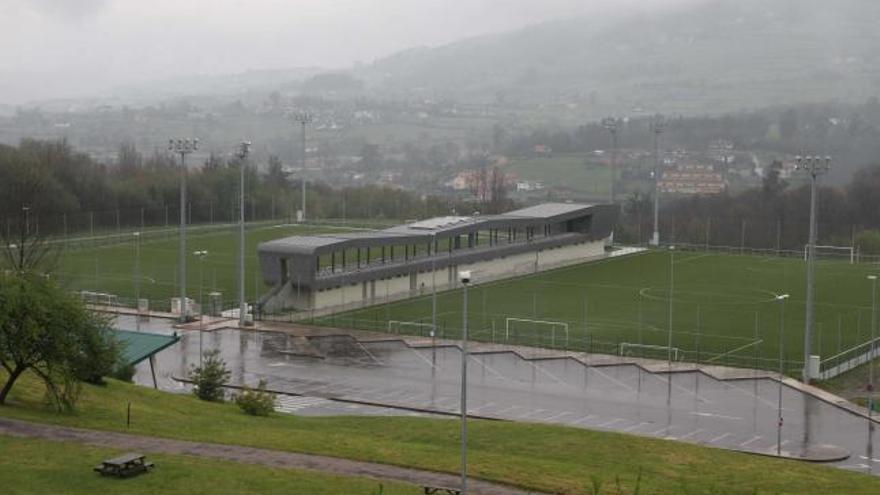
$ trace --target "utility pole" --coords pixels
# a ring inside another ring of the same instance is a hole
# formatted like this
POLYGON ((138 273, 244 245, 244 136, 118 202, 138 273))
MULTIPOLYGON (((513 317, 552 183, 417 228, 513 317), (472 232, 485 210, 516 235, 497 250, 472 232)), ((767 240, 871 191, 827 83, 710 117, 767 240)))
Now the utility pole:
POLYGON ((179 237, 179 286, 181 311, 180 322, 184 323, 188 321, 187 301, 186 290, 186 235, 187 217, 186 212, 187 208, 186 195, 186 182, 187 172, 185 162, 185 157, 198 149, 198 139, 169 139, 168 150, 172 152, 180 155, 180 214, 179 237))
POLYGON ((869 362, 868 407, 869 431, 873 433, 874 425, 872 417, 874 407, 875 387, 874 377, 875 379, 874 362, 876 355, 876 342, 877 312, 877 298, 876 294, 878 277, 875 275, 870 275, 866 278, 871 281, 872 286, 872 290, 871 294, 872 298, 871 327, 871 339, 870 352, 871 358, 869 362))
POLYGON ((620 119, 612 117, 607 117, 602 119, 602 126, 609 131, 611 139, 611 162, 610 166, 611 170, 610 197, 611 204, 615 204, 616 198, 616 191, 615 187, 617 162, 618 144, 618 133, 621 123, 620 119))
POLYGON ((471 281, 471 271, 460 271, 459 276, 463 290, 462 323, 461 375, 461 392, 460 407, 461 423, 460 427, 461 455, 461 495, 467 495, 467 386, 467 367, 468 351, 467 347, 468 337, 468 287, 471 281))
POLYGON ((666 123, 664 116, 657 114, 651 124, 651 129, 654 135, 654 226, 653 235, 651 241, 651 245, 655 246, 659 246, 660 239, 659 228, 659 198, 660 192, 659 188, 660 176, 660 164, 659 147, 660 135, 665 131, 666 123))
POLYGON ((790 296, 787 294, 781 294, 775 298, 780 304, 780 309, 779 350, 778 394, 777 417, 777 456, 781 456, 781 440, 783 424, 783 417, 782 413, 783 397, 784 363, 784 325, 785 327, 784 316, 785 312, 784 307, 785 300, 790 296))
POLYGON ((140 281, 141 277, 140 264, 140 232, 135 232, 133 235, 135 243, 135 309, 136 330, 140 333, 140 320, 141 316, 140 311, 140 281))
POLYGON ((306 167, 306 126, 313 121, 313 115, 308 112, 304 111, 302 112, 297 112, 293 117, 294 122, 298 123, 301 127, 301 185, 302 205, 301 209, 302 213, 302 221, 306 222, 306 179, 305 175, 306 167))
POLYGON ((245 202, 245 170, 250 149, 251 141, 243 141, 240 145, 237 155, 239 160, 240 176, 239 219, 239 238, 238 242, 239 254, 239 324, 242 328, 246 323, 247 305, 245 299, 245 202))
POLYGON ((809 383, 809 362, 811 354, 812 337, 814 322, 814 305, 815 289, 814 285, 815 271, 815 248, 817 240, 817 224, 816 220, 817 198, 817 182, 819 176, 829 171, 831 166, 831 157, 811 156, 796 156, 796 169, 809 173, 811 182, 810 218, 809 237, 807 249, 806 300, 806 316, 804 340, 804 364, 802 376, 803 383, 809 383))

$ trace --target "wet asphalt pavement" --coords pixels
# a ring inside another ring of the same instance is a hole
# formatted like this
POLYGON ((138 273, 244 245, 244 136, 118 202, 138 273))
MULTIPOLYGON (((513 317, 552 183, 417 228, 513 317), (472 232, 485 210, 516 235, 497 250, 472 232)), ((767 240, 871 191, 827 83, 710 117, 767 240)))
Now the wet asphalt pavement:
MULTIPOLYGON (((570 358, 526 361, 513 353, 470 354, 468 364, 468 414, 511 420, 548 423, 671 439, 723 448, 770 454, 776 453, 779 382, 764 378, 720 381, 697 371, 653 374, 631 364, 588 367, 570 358)), ((309 345, 324 358, 302 355, 294 337, 287 334, 226 329, 201 334, 203 350, 218 348, 232 373, 231 383, 253 385, 266 378, 269 388, 303 396, 279 398, 280 411, 312 415, 366 414, 373 415, 401 414, 420 415, 397 407, 457 412, 459 408, 461 353, 457 347, 409 347, 401 341, 360 342, 350 337, 309 337, 309 345), (330 397, 392 406, 380 407, 334 401, 330 397)), ((793 388, 782 386, 784 424, 780 441, 782 452, 797 452, 807 447, 833 446, 850 452, 848 459, 831 463, 839 467, 875 474, 880 472, 880 445, 865 419, 793 388)), ((182 392, 186 387, 172 377, 185 377, 191 364, 198 362, 200 333, 183 331, 180 343, 156 355, 159 388, 182 392)), ((171 322, 153 318, 142 330, 169 334, 171 322)), ((136 383, 152 385, 147 362, 139 364, 136 383)), ((119 327, 134 328, 132 319, 120 316, 119 327)))

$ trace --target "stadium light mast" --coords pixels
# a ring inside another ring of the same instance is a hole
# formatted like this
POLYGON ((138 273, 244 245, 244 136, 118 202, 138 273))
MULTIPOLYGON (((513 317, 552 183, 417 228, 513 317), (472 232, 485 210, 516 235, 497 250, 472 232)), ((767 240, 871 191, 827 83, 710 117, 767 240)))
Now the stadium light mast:
POLYGON ((664 117, 658 114, 651 123, 651 129, 654 135, 654 213, 654 226, 653 235, 651 241, 651 245, 655 246, 659 246, 660 239, 659 228, 659 197, 660 165, 659 146, 660 136, 665 130, 667 124, 664 117))
POLYGON ((186 287, 186 228, 187 224, 186 189, 186 180, 187 172, 185 162, 186 155, 198 150, 199 139, 169 139, 168 150, 176 154, 180 154, 180 214, 179 237, 179 282, 181 311, 180 322, 184 323, 188 321, 186 287))
POLYGON ((815 248, 817 240, 817 221, 816 217, 817 201, 817 182, 819 176, 829 171, 831 167, 831 156, 809 156, 796 156, 796 169, 807 172, 810 176, 811 186, 809 239, 807 249, 806 300, 806 315, 804 341, 804 364, 802 378, 803 383, 809 383, 809 364, 811 353, 812 337, 814 322, 814 303, 815 293, 814 281, 815 275, 815 248))
POLYGON ((468 287, 471 281, 471 271, 459 271, 459 277, 463 287, 462 328, 461 369, 461 392, 460 407, 461 423, 460 427, 461 431, 460 435, 461 447, 461 495, 467 495, 467 386, 467 365, 468 351, 467 347, 468 337, 468 287))
POLYGON ((200 365, 201 367, 203 360, 203 317, 204 311, 203 288, 204 260, 209 254, 207 250, 198 250, 193 252, 193 255, 198 258, 200 271, 199 282, 199 299, 200 303, 199 320, 199 343, 200 365))
POLYGON ((602 119, 601 123, 604 128, 609 131, 611 139, 611 165, 610 200, 611 204, 615 204, 616 198, 616 191, 615 187, 618 149, 618 133, 621 121, 619 119, 612 117, 607 117, 602 119))
POLYGON ((668 311, 668 325, 667 348, 667 362, 668 368, 667 385, 667 406, 671 408, 672 376, 673 328, 673 306, 674 280, 675 246, 670 246, 669 251, 670 255, 669 278, 668 311))
POLYGON ((781 441, 783 422, 782 410, 783 396, 784 360, 784 306, 785 300, 789 298, 789 294, 782 294, 775 297, 780 304, 779 350, 778 402, 777 413, 777 456, 781 456, 781 441))
POLYGON ((313 122, 313 115, 309 112, 304 111, 295 113, 293 117, 294 122, 298 123, 301 128, 301 166, 302 170, 301 185, 302 204, 301 208, 302 214, 302 221, 306 222, 306 180, 305 176, 306 164, 306 127, 308 124, 313 122))
POLYGON ((247 163, 247 159, 250 149, 251 141, 243 141, 240 145, 237 154, 239 161, 240 174, 239 235, 238 243, 239 253, 238 265, 239 271, 239 285, 238 289, 239 303, 239 326, 244 328, 246 321, 247 307, 245 297, 245 193, 245 171, 247 163))
POLYGON ((140 264, 140 232, 134 232, 133 237, 135 245, 135 311, 136 331, 140 332, 140 303, 139 305, 140 297, 140 281, 141 277, 140 264))
POLYGON ((877 301, 876 297, 877 281, 878 277, 875 275, 870 275, 866 278, 871 281, 872 289, 871 336, 871 347, 870 345, 871 359, 869 365, 869 379, 868 390, 869 394, 868 401, 868 409, 869 429, 873 433, 874 425, 871 418, 874 406, 874 392, 875 388, 874 375, 874 360, 876 356, 876 346, 877 308, 877 301))

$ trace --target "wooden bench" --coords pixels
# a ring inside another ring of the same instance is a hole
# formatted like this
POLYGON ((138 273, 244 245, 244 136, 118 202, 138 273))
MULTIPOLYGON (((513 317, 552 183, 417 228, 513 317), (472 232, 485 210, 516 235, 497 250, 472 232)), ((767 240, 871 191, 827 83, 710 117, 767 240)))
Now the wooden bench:
POLYGON ((461 490, 454 488, 443 487, 423 486, 424 494, 429 495, 436 494, 461 495, 461 490))
POLYGON ((102 461, 101 465, 96 466, 93 470, 99 473, 103 476, 116 476, 121 478, 125 478, 148 472, 148 470, 154 467, 153 463, 145 461, 145 456, 137 453, 127 453, 120 456, 102 461))

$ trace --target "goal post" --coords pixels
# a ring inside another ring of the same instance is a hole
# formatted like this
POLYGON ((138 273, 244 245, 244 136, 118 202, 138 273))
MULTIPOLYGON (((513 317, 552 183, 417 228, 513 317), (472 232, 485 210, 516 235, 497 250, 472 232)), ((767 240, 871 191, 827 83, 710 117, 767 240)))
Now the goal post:
POLYGON ((505 320, 505 338, 509 343, 511 327, 517 323, 526 324, 533 326, 540 326, 549 327, 551 335, 551 345, 555 347, 556 339, 556 330, 559 329, 563 330, 565 341, 565 346, 568 347, 569 341, 569 324, 564 322, 523 318, 507 317, 505 320))
POLYGON ((391 320, 387 322, 387 333, 392 333, 399 334, 403 329, 408 327, 418 329, 417 335, 422 335, 422 329, 427 329, 430 337, 434 332, 434 326, 429 323, 424 323, 412 321, 391 320))
POLYGON ((619 345, 619 350, 618 352, 620 356, 632 356, 633 350, 640 350, 643 355, 639 357, 644 357, 645 352, 649 352, 658 358, 663 358, 667 357, 671 354, 672 360, 677 362, 683 360, 684 356, 684 351, 677 347, 672 347, 660 345, 656 345, 621 342, 619 345))
MULTIPOLYGON (((816 256, 823 256, 827 258, 840 259, 848 259, 850 264, 855 264, 855 248, 850 246, 815 245, 815 252, 816 256)), ((808 260, 809 245, 805 245, 804 250, 804 260, 808 260)))

